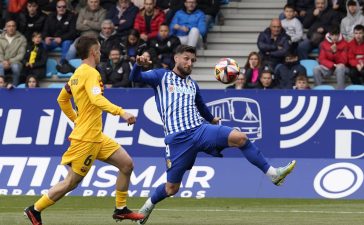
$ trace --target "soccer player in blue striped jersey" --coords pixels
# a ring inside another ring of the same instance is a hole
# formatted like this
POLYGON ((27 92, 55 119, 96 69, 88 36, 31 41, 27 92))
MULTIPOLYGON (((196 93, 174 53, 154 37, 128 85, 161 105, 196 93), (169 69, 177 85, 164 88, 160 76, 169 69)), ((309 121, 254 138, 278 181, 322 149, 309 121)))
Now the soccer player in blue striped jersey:
POLYGON ((190 75, 192 71, 193 64, 196 60, 196 48, 186 45, 181 45, 176 48, 174 58, 175 62, 175 66, 172 71, 167 69, 158 69, 142 72, 142 66, 149 65, 150 61, 142 56, 137 56, 136 63, 133 68, 129 78, 133 81, 138 82, 144 82, 153 87, 158 110, 164 125, 165 140, 166 148, 165 154, 167 169, 167 182, 159 186, 149 199, 145 203, 139 211, 140 213, 144 214, 144 219, 137 222, 140 224, 145 224, 156 204, 162 200, 177 193, 179 189, 184 173, 192 168, 198 152, 204 152, 213 156, 222 157, 221 152, 224 148, 233 147, 237 147, 241 151, 248 161, 257 167, 270 178, 275 185, 280 185, 284 179, 293 169, 296 163, 295 161, 290 162, 287 166, 276 168, 272 167, 266 160, 261 152, 254 144, 250 142, 246 134, 232 128, 225 126, 217 125, 220 119, 219 117, 214 117, 209 111, 202 98, 198 84, 192 79, 190 75))

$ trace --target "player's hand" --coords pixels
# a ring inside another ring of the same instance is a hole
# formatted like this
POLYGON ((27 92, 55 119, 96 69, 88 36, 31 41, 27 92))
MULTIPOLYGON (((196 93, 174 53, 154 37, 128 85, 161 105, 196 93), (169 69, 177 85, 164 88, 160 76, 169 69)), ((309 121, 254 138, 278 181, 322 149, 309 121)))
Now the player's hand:
POLYGON ((221 119, 220 117, 214 117, 214 118, 211 122, 211 124, 218 124, 221 119))
POLYGON ((148 66, 153 63, 152 62, 152 61, 149 60, 145 57, 143 55, 139 56, 137 54, 136 59, 136 61, 137 65, 144 66, 148 66))
POLYGON ((126 112, 122 115, 124 116, 121 116, 126 122, 127 120, 128 126, 131 125, 135 124, 136 120, 136 117, 133 115, 127 112, 126 112))

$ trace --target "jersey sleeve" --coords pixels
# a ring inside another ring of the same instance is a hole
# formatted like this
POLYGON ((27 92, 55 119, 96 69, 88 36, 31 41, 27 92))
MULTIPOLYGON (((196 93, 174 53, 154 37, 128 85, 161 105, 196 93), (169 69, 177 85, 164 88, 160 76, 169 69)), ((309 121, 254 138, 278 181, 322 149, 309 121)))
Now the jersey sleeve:
POLYGON ((100 82, 101 78, 99 79, 97 78, 101 76, 95 72, 93 72, 87 79, 85 83, 85 89, 91 103, 96 106, 102 110, 112 114, 114 115, 118 115, 122 116, 125 112, 122 108, 112 103, 107 99, 103 96, 103 91, 101 87, 100 82))
POLYGON ((57 99, 57 101, 61 109, 66 116, 73 122, 77 117, 77 115, 72 106, 71 100, 72 96, 72 92, 71 92, 69 84, 67 83, 62 89, 57 99))
POLYGON ((161 79, 161 77, 157 71, 159 70, 151 70, 144 72, 142 72, 142 67, 138 65, 135 63, 131 72, 129 76, 129 80, 135 82, 143 82, 148 84, 154 87, 158 86, 161 79))
POLYGON ((196 87, 196 96, 195 100, 196 106, 198 110, 201 115, 206 121, 211 122, 214 118, 214 117, 210 112, 207 107, 200 93, 200 91, 199 87, 196 82, 194 82, 196 87))

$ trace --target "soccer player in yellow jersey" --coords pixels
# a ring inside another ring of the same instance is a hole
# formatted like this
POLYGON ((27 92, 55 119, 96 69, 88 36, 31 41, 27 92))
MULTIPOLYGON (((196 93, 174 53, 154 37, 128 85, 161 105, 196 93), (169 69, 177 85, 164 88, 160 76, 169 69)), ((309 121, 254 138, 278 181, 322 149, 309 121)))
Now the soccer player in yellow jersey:
POLYGON ((113 140, 102 133, 102 112, 105 111, 114 115, 118 115, 127 121, 128 125, 134 124, 136 119, 133 115, 125 111, 120 107, 109 102, 103 95, 104 90, 100 75, 95 67, 100 61, 100 45, 96 38, 84 36, 80 38, 76 47, 79 55, 83 61, 82 65, 78 68, 65 86, 61 91, 57 100, 61 109, 70 120, 74 122, 74 128, 69 137, 70 141, 70 146, 63 156, 61 163, 70 166, 68 174, 64 180, 55 185, 34 204, 24 210, 25 215, 29 218, 33 225, 42 225, 41 216, 41 211, 50 206, 60 199, 67 193, 76 188, 86 175, 96 158, 119 168, 119 172, 116 183, 116 205, 114 213, 112 217, 116 220, 130 219, 131 220, 138 220, 143 219, 143 215, 129 210, 126 205, 127 194, 130 178, 133 168, 133 163, 131 158, 125 150, 113 140), (72 108, 71 97, 74 101, 76 111, 72 108))

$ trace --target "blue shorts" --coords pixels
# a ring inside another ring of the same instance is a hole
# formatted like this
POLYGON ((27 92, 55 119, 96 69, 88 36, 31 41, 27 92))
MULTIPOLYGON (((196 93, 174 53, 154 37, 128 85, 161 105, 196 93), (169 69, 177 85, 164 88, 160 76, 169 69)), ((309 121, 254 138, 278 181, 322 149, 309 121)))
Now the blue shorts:
POLYGON ((171 183, 181 183, 183 176, 186 171, 191 169, 195 162, 198 152, 204 152, 216 157, 222 157, 221 152, 223 149, 228 147, 228 138, 233 128, 225 126, 206 124, 202 124, 201 126, 174 134, 167 136, 165 140, 166 144, 166 154, 165 156, 167 168, 167 181, 171 183))

